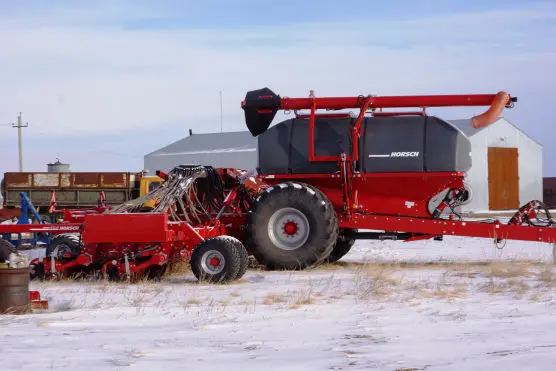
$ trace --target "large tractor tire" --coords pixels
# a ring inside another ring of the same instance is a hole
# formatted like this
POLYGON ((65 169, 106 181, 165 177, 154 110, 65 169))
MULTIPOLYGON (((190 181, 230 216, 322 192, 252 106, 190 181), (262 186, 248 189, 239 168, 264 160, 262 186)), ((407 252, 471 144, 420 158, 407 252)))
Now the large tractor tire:
POLYGON ((192 272, 197 279, 202 282, 220 283, 233 281, 242 277, 245 273, 247 265, 247 252, 244 245, 238 239, 228 236, 220 236, 213 238, 209 238, 200 243, 195 248, 192 253, 190 262, 192 272))
POLYGON ((53 255, 56 260, 62 259, 68 255, 72 257, 79 255, 82 245, 79 240, 79 235, 75 234, 61 234, 54 237, 51 242, 46 249, 46 257, 50 257, 53 255))
POLYGON ((333 263, 338 261, 346 255, 350 251, 354 244, 356 240, 345 236, 340 232, 335 245, 331 253, 325 262, 329 263, 333 263))
POLYGON ((338 235, 338 222, 336 212, 323 194, 315 188, 304 183, 288 182, 270 187, 259 195, 251 207, 246 219, 247 244, 249 249, 257 260, 269 270, 300 270, 316 266, 325 261, 332 251, 338 235))

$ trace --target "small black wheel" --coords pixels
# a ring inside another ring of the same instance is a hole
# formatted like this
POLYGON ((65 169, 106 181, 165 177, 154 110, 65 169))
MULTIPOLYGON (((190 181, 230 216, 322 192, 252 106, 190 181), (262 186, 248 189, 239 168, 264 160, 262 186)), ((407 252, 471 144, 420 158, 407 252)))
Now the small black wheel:
POLYGON ((111 265, 107 267, 106 271, 103 273, 101 273, 101 277, 102 279, 110 282, 114 282, 119 281, 120 278, 118 270, 116 267, 111 265))
POLYGON ((231 236, 219 236, 222 238, 227 238, 235 247, 238 251, 240 255, 240 266, 237 274, 235 280, 241 279, 245 274, 247 270, 249 263, 249 255, 247 250, 243 243, 238 239, 231 236))
POLYGON ((218 237, 206 239, 197 245, 193 251, 191 257, 191 269, 196 278, 200 281, 213 282, 228 282, 237 279, 242 265, 242 255, 239 246, 243 247, 240 241, 230 236, 218 236, 218 237))
POLYGON ((72 234, 62 234, 54 237, 51 242, 46 249, 46 256, 49 257, 55 256, 53 257, 58 260, 63 258, 67 256, 68 254, 72 257, 79 255, 81 248, 81 244, 79 241, 79 236, 72 234))
POLYGON ((333 263, 336 262, 346 255, 350 251, 354 244, 356 240, 353 238, 346 237, 341 231, 333 249, 326 261, 329 263, 333 263))
POLYGON ((39 261, 35 264, 30 265, 30 280, 39 280, 41 281, 45 279, 45 269, 42 261, 39 261))
POLYGON ((166 272, 167 266, 167 264, 165 264, 161 266, 153 266, 148 269, 146 273, 147 276, 149 280, 158 281, 162 280, 162 279, 166 272))
POLYGON ((269 187, 258 196, 248 213, 246 222, 247 240, 248 247, 258 261, 268 269, 299 270, 319 265, 329 256, 332 251, 338 235, 338 222, 336 213, 331 204, 322 192, 306 183, 288 182, 269 187))

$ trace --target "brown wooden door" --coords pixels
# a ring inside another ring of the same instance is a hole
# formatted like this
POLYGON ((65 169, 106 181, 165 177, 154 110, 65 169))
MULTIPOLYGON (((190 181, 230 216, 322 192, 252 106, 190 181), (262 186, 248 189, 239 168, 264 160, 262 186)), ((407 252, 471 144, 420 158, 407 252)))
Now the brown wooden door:
POLYGON ((489 192, 489 210, 506 210, 519 208, 519 184, 518 161, 518 148, 504 148, 488 147, 488 154, 489 192))

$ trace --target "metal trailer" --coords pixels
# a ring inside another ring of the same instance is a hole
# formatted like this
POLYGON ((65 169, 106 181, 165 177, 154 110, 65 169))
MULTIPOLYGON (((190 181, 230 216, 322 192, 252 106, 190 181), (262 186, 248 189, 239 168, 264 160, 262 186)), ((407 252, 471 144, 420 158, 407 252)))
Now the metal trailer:
POLYGON ((120 172, 61 172, 57 173, 45 172, 6 172, 2 181, 1 189, 4 200, 4 208, 17 208, 20 204, 19 194, 24 191, 37 209, 45 209, 49 207, 52 195, 55 191, 58 206, 65 208, 73 208, 94 207, 98 205, 98 192, 105 191, 107 202, 114 204, 122 203, 139 196, 139 187, 138 183, 141 177, 141 173, 120 172))

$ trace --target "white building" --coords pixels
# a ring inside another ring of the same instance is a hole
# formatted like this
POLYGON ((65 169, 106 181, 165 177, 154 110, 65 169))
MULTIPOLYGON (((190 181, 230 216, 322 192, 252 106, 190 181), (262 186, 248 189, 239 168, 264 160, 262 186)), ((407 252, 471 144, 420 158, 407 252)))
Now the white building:
POLYGON ((473 199, 469 204, 462 207, 462 212, 470 212, 504 210, 515 210, 530 200, 543 200, 542 146, 507 120, 500 117, 495 123, 480 129, 471 128, 470 120, 451 120, 450 122, 456 126, 470 138, 472 149, 472 166, 468 173, 468 181, 473 191, 473 199))

